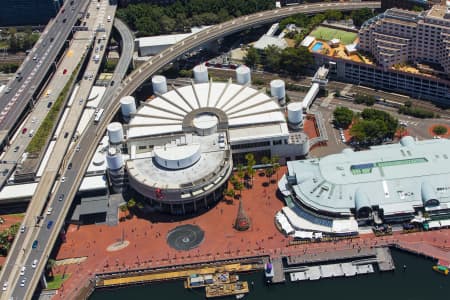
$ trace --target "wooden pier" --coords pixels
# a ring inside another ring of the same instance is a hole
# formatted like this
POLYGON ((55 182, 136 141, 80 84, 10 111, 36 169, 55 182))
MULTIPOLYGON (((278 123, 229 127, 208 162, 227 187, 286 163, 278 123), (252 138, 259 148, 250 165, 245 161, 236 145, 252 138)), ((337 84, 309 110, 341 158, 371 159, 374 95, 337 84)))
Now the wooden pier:
POLYGON ((274 272, 274 275, 272 279, 272 283, 282 283, 286 280, 284 271, 282 259, 281 257, 277 257, 272 259, 272 264, 274 272))

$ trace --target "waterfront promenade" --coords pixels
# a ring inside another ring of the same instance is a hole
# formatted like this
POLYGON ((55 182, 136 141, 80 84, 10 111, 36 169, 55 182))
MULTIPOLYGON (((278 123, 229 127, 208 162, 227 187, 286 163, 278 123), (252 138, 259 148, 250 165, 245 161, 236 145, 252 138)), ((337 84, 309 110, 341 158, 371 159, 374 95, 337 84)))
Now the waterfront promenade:
MULTIPOLYGON (((69 226, 67 234, 67 242, 60 247, 56 259, 84 258, 78 262, 56 266, 53 273, 70 275, 53 299, 74 299, 77 294, 86 287, 96 274, 148 268, 156 268, 221 260, 225 261, 237 258, 260 256, 280 257, 291 256, 318 258, 325 256, 334 251, 365 251, 373 247, 398 244, 405 249, 423 251, 444 261, 450 261, 450 230, 440 230, 407 234, 395 233, 390 236, 376 237, 372 234, 362 235, 358 238, 339 241, 290 245, 291 238, 286 237, 278 231, 274 223, 274 215, 283 206, 283 202, 276 197, 276 184, 267 184, 268 178, 256 174, 253 188, 242 192, 243 207, 253 223, 251 229, 245 232, 238 232, 233 227, 239 202, 235 199, 232 204, 221 202, 209 211, 199 216, 187 220, 170 222, 164 215, 154 215, 147 219, 134 217, 113 228, 103 225, 69 226), (166 244, 166 234, 175 227, 184 224, 194 224, 200 226, 205 233, 204 241, 197 248, 187 251, 177 251, 166 244), (128 243, 126 247, 116 251, 108 251, 108 247, 120 241, 123 235, 128 243), (418 247, 418 245, 426 245, 427 249, 418 247)), ((285 168, 280 168, 278 178, 285 172, 285 168)))

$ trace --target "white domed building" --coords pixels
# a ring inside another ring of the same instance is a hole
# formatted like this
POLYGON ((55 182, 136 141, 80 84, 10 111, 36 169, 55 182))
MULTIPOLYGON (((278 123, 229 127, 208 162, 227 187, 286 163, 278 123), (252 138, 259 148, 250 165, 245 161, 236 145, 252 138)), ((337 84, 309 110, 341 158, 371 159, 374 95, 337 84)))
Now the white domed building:
POLYGON ((269 97, 266 93, 251 88, 248 83, 243 85, 232 83, 231 78, 229 82, 201 82, 178 88, 173 87, 165 93, 157 95, 140 106, 131 116, 125 132, 128 158, 125 164, 130 186, 153 203, 157 203, 163 210, 176 214, 186 214, 210 207, 214 203, 220 200, 233 167, 233 162, 245 164, 245 154, 252 152, 258 162, 263 156, 278 156, 283 161, 297 158, 306 155, 308 139, 298 138, 299 132, 295 133, 296 138, 292 138, 289 132, 285 114, 277 99, 269 97))

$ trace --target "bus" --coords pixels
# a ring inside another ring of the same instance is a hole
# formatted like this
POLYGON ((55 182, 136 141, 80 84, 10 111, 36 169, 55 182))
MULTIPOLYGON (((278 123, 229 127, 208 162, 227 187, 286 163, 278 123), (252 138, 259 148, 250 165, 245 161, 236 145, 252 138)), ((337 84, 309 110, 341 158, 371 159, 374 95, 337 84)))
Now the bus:
POLYGON ((98 123, 100 120, 104 112, 104 109, 98 109, 95 114, 94 121, 94 123, 98 123))

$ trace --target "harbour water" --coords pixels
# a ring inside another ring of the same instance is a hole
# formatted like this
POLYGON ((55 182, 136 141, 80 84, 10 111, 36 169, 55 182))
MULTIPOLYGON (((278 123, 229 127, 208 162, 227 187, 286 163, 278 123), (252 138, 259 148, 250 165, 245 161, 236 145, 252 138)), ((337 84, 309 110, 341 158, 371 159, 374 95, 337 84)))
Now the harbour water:
MULTIPOLYGON (((244 299, 266 300, 273 299, 302 299, 329 300, 333 299, 358 300, 392 300, 449 299, 450 291, 450 276, 445 276, 432 270, 434 263, 430 260, 397 250, 391 250, 396 266, 396 270, 392 272, 377 272, 370 274, 347 278, 337 278, 312 281, 291 282, 287 280, 285 284, 266 286, 262 272, 253 273, 240 275, 240 279, 255 283, 250 286, 250 293, 244 299)), ((105 290, 96 290, 88 300, 96 300, 173 299, 193 300, 206 298, 203 289, 195 290, 186 290, 183 285, 183 280, 175 281, 128 287, 105 290)), ((235 299, 233 296, 227 299, 235 299)))

